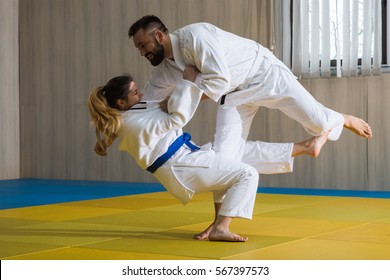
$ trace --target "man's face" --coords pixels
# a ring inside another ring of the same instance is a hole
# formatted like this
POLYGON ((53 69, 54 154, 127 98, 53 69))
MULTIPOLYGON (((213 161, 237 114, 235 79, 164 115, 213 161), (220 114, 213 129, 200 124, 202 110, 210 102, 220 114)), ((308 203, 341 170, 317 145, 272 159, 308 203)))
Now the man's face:
POLYGON ((140 55, 146 57, 150 62, 153 66, 157 66, 163 61, 164 57, 165 49, 163 45, 159 43, 155 37, 156 29, 149 32, 145 32, 142 28, 133 36, 133 41, 136 48, 140 51, 140 55))

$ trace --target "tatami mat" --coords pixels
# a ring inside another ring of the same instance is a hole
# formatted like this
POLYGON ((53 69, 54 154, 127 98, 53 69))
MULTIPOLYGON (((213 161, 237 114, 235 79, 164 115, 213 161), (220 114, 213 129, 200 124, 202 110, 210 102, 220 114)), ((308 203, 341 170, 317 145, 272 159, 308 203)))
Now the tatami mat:
POLYGON ((279 194, 258 194, 253 221, 234 219, 231 226, 231 230, 250 238, 247 243, 235 243, 200 241, 192 239, 192 235, 206 228, 213 219, 213 206, 211 193, 197 196, 185 207, 164 191, 155 193, 112 196, 102 198, 4 209, 0 211, 0 259, 5 260, 66 260, 97 260, 101 259, 124 260, 166 260, 213 259, 236 260, 240 259, 265 260, 390 260, 390 200, 386 198, 376 198, 279 194))

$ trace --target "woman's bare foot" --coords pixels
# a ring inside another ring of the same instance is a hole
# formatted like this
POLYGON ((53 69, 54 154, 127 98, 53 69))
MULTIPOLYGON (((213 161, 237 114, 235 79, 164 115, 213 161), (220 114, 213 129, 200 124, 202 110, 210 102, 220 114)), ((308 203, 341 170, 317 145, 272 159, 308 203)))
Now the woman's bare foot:
POLYGON ((294 146, 292 156, 296 156, 300 154, 306 154, 313 157, 317 157, 320 153, 321 150, 323 146, 326 142, 328 137, 329 131, 322 135, 313 137, 308 140, 299 143, 295 143, 294 146))
POLYGON ((314 137, 305 143, 306 149, 307 147, 306 153, 311 156, 313 157, 317 157, 320 153, 321 150, 323 146, 326 142, 328 138, 330 131, 327 132, 323 134, 324 135, 314 137))
POLYGON ((238 242, 245 242, 249 239, 246 237, 242 237, 236 234, 231 232, 228 230, 220 231, 213 228, 210 233, 208 238, 209 238, 210 241, 219 241, 238 242))
POLYGON ((210 226, 203 231, 194 235, 193 238, 197 240, 207 240, 209 237, 209 235, 213 228, 214 223, 213 222, 210 226))
POLYGON ((373 134, 371 128, 368 123, 361 119, 351 115, 347 115, 343 114, 343 115, 345 119, 344 127, 350 130, 356 134, 363 137, 367 139, 371 139, 373 134))

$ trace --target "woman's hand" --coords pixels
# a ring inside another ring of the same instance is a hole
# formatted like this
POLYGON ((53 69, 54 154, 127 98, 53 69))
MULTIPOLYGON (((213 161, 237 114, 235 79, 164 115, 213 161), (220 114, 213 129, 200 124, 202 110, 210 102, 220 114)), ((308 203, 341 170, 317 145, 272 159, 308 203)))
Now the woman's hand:
POLYGON ((168 97, 164 99, 164 100, 160 102, 160 109, 163 111, 167 113, 169 113, 168 110, 168 103, 170 96, 168 96, 168 97))
POLYGON ((191 65, 187 65, 185 69, 184 70, 183 75, 183 79, 190 80, 188 81, 195 82, 197 76, 200 72, 199 71, 196 67, 191 65))

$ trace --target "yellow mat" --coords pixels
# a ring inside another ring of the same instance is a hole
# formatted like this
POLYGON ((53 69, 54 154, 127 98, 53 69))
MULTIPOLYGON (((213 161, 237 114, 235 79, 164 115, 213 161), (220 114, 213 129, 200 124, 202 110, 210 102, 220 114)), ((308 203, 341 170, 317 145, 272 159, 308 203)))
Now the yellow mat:
POLYGON ((238 243, 199 241, 192 239, 193 234, 202 231, 213 221, 213 206, 211 194, 198 195, 186 206, 181 205, 178 201, 165 192, 156 193, 29 207, 0 210, 0 259, 5 260, 125 260, 188 260, 201 259, 247 260, 386 260, 390 260, 390 199, 267 194, 258 194, 253 220, 234 219, 231 225, 231 230, 250 239, 247 243, 238 243))

